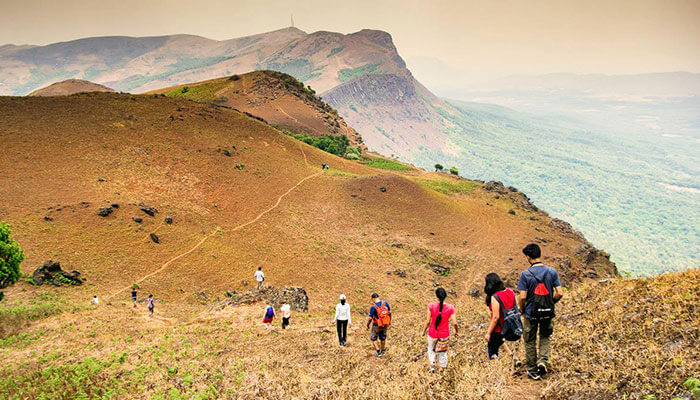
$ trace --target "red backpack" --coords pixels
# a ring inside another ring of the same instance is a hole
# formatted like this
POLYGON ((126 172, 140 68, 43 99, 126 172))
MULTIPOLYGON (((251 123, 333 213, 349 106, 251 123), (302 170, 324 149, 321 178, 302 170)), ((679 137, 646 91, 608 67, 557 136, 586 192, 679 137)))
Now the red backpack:
POLYGON ((373 319, 374 324, 375 324, 379 327, 386 327, 390 326, 391 322, 391 315, 389 310, 388 305, 384 300, 380 305, 373 304, 376 310, 376 315, 373 319))

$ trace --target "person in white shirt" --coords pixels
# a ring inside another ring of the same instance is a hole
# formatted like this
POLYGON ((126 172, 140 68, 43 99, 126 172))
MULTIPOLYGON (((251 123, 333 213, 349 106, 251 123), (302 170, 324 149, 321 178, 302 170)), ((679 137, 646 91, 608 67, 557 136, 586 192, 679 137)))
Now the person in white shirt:
POLYGON ((289 322, 291 314, 290 308, 291 309, 290 305, 285 301, 283 300, 281 305, 280 310, 282 313, 282 329, 286 329, 287 326, 289 326, 289 322))
POLYGON ((93 295, 92 304, 94 305, 98 305, 99 303, 98 297, 95 295, 94 297, 93 295))
POLYGON ((333 321, 336 325, 339 343, 340 346, 345 346, 347 339, 347 329, 351 322, 351 314, 350 305, 346 301, 346 297, 343 293, 340 296, 340 302, 336 306, 335 312, 335 316, 333 321))
POLYGON ((260 291, 262 287, 265 277, 261 266, 259 266, 257 271, 255 271, 254 275, 257 282, 258 283, 257 286, 258 291, 260 291))

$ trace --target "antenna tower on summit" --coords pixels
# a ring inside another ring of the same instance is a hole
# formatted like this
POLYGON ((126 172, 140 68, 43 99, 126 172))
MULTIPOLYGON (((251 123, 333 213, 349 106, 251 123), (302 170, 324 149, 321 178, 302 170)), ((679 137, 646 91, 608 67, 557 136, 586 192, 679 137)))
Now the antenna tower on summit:
POLYGON ((291 25, 292 29, 294 27, 294 23, 293 14, 290 14, 291 18, 291 25))

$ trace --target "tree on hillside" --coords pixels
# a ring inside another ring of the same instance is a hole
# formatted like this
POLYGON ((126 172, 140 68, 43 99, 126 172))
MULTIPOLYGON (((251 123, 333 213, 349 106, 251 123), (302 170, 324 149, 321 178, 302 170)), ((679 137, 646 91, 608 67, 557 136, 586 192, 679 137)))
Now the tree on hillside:
POLYGON ((459 173, 457 167, 453 166, 449 168, 449 170, 452 175, 459 175, 459 173))
MULTIPOLYGON (((0 289, 6 288, 8 286, 17 282, 20 276, 20 271, 19 267, 24 258, 24 255, 23 251, 17 243, 10 237, 11 233, 10 227, 3 222, 0 222, 0 289)), ((0 301, 3 297, 3 293, 0 291, 0 301)))
POLYGON ((435 164, 434 167, 437 173, 438 172, 442 172, 444 168, 444 166, 438 163, 439 164, 435 164))

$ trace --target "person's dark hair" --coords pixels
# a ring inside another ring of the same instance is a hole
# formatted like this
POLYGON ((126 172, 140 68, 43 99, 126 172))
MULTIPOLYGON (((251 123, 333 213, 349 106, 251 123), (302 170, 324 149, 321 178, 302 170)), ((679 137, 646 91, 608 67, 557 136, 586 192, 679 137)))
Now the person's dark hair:
POLYGON ((373 293, 371 296, 372 299, 378 298, 380 296, 376 293, 373 293))
POLYGON ((493 294, 499 291, 505 290, 505 286, 498 274, 494 273, 488 273, 485 278, 485 284, 484 291, 486 295, 485 301, 487 306, 490 306, 491 302, 491 298, 493 294))
POLYGON ((258 270, 261 270, 263 268, 260 266, 259 265, 258 270))
POLYGON ((437 297, 440 301, 439 308, 439 313, 435 320, 435 329, 438 329, 438 327, 442 319, 442 315, 441 314, 443 310, 444 300, 446 299, 447 295, 447 294, 444 288, 440 287, 436 289, 435 293, 437 297))
POLYGON ((540 246, 534 243, 531 243, 527 245, 522 249, 523 254, 530 258, 531 259, 536 259, 541 257, 541 251, 540 246))

